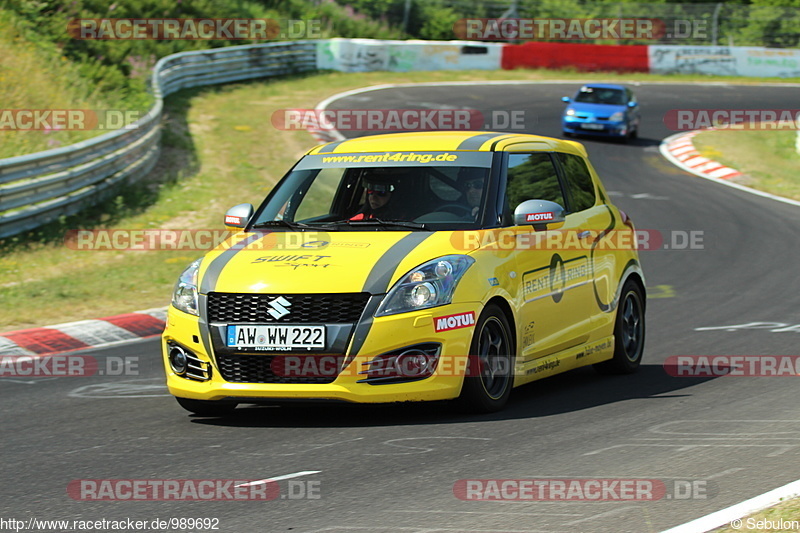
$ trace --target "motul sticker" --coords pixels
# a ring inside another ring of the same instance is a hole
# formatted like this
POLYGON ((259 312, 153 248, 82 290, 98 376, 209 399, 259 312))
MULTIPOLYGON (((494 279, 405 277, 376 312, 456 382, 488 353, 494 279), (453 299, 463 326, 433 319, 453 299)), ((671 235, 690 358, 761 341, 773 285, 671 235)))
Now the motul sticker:
POLYGON ((543 212, 541 213, 532 213, 526 214, 526 221, 531 222, 551 220, 555 219, 554 218, 554 212, 543 212))
POLYGON ((435 318, 435 331, 438 332, 452 330, 471 326, 475 324, 475 312, 469 312, 467 313, 463 313, 435 318))
POLYGON ((232 216, 227 216, 225 217, 225 221, 226 223, 235 224, 239 224, 242 222, 241 221, 240 217, 232 216))

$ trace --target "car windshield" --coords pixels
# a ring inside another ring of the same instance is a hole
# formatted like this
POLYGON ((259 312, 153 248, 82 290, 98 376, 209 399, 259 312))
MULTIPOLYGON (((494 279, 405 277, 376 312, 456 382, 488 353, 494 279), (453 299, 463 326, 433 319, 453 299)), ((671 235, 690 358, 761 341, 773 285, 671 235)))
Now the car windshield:
POLYGON ((584 87, 575 95, 574 102, 585 103, 615 105, 625 105, 625 99, 623 90, 604 88, 584 87))
MULTIPOLYGON (((489 179, 492 153, 475 153, 465 159, 474 166, 448 164, 384 165, 343 165, 338 160, 334 164, 319 165, 314 163, 321 156, 307 156, 275 187, 260 210, 251 227, 271 227, 279 230, 330 229, 342 231, 386 230, 391 231, 460 230, 477 228, 481 222, 489 179), (306 168, 320 165, 325 168, 306 168)), ((328 156, 329 159, 347 160, 338 156, 328 156)), ((369 162, 364 156, 349 156, 369 162)))

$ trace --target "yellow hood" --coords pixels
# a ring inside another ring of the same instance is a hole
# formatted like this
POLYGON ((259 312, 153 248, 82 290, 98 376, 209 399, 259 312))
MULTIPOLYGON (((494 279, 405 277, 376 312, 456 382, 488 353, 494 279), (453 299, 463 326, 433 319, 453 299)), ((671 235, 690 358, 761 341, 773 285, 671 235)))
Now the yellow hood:
POLYGON ((302 232, 238 233, 206 256, 200 270, 199 284, 201 293, 218 292, 245 293, 332 293, 369 292, 375 294, 385 293, 398 278, 418 265, 436 257, 453 253, 463 253, 452 246, 449 232, 409 231, 376 231, 314 233, 302 232))

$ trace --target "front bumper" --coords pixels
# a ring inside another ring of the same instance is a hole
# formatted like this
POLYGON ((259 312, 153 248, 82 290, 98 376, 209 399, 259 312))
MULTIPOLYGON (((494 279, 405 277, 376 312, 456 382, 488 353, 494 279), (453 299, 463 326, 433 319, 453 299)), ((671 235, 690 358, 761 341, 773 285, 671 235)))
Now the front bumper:
MULTIPOLYGON (((434 317, 473 312, 476 318, 479 314, 478 303, 451 305, 417 312, 374 318, 358 354, 351 354, 353 334, 343 355, 330 356, 328 363, 336 356, 341 363, 338 375, 330 383, 255 383, 226 381, 223 377, 208 328, 199 319, 170 307, 165 331, 162 337, 162 355, 169 392, 178 397, 201 400, 230 400, 253 403, 286 400, 338 400, 361 403, 376 403, 443 400, 457 398, 461 391, 474 325, 450 330, 437 332, 434 326, 434 317), (366 383, 362 372, 376 356, 421 343, 440 344, 436 368, 430 377, 396 382, 366 383), (188 351, 201 362, 201 366, 209 369, 210 378, 206 380, 190 379, 176 373, 169 363, 168 355, 170 347, 177 344, 188 351)), ((257 353, 247 357, 258 357, 257 353)))
POLYGON ((562 132, 577 135, 586 135, 618 137, 623 137, 627 135, 629 131, 629 126, 624 122, 597 121, 572 118, 566 118, 562 120, 562 132))

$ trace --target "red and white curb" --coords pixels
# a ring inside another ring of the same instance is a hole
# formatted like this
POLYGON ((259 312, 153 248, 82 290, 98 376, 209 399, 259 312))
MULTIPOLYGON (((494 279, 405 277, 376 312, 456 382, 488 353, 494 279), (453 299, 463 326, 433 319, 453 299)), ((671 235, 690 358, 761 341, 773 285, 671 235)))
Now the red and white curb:
POLYGON ((159 335, 164 331, 166 317, 166 308, 158 308, 93 320, 86 320, 45 327, 13 331, 0 334, 0 356, 45 355, 93 347, 101 347, 159 335))
POLYGON ((699 152, 694 146, 692 140, 701 131, 693 131, 688 133, 680 134, 677 137, 673 136, 664 141, 666 144, 666 150, 677 164, 693 173, 701 173, 708 177, 716 179, 729 179, 741 175, 741 172, 705 157, 701 156, 699 152))
POLYGON ((670 529, 661 532, 664 533, 704 533, 728 525, 736 529, 748 530, 752 529, 742 518, 800 495, 800 479, 788 484, 740 503, 670 529))
POLYGON ((702 130, 676 134, 663 140, 659 148, 662 155, 673 164, 686 171, 696 176, 755 195, 793 205, 800 206, 800 201, 782 197, 761 191, 734 182, 730 179, 743 174, 737 170, 733 169, 701 156, 692 143, 692 138, 698 134, 709 130, 702 130))

